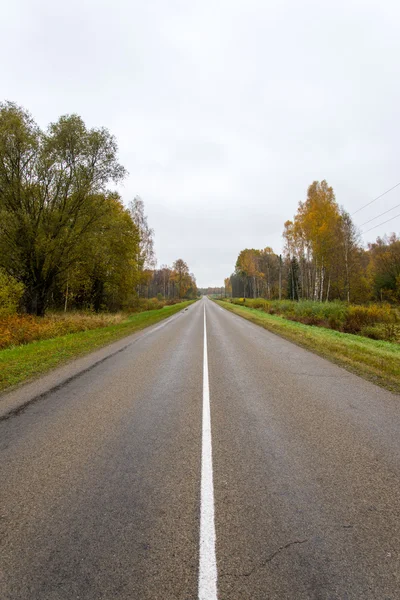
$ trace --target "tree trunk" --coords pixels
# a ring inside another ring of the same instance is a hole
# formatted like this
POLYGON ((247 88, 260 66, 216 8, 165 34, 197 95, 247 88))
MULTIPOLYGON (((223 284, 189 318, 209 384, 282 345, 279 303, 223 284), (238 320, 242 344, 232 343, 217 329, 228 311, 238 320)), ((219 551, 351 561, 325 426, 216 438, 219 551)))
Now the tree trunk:
POLYGON ((280 254, 279 259, 279 300, 281 300, 282 292, 282 257, 280 254))
POLYGON ((292 300, 295 300, 295 284, 294 279, 293 264, 291 264, 291 272, 292 288, 291 290, 292 300))
POLYGON ((346 282, 346 288, 347 302, 350 303, 350 287, 349 272, 348 255, 347 244, 345 247, 345 262, 346 282))
POLYGON ((302 256, 301 254, 299 262, 300 274, 300 278, 301 290, 302 290, 301 294, 302 295, 298 294, 298 298, 299 300, 303 298, 304 294, 305 285, 304 284, 305 279, 304 278, 304 254, 302 250, 302 256))
POLYGON ((330 301, 329 300, 329 296, 330 290, 331 278, 329 274, 328 283, 326 297, 326 302, 330 301))
POLYGON ((64 312, 67 312, 68 297, 69 287, 69 275, 67 274, 66 290, 65 297, 64 312))
POLYGON ((103 299, 104 283, 101 279, 97 278, 96 278, 93 283, 92 292, 93 303, 93 307, 96 313, 100 311, 103 299))
POLYGON ((325 273, 324 260, 322 257, 321 266, 321 287, 319 297, 320 302, 322 302, 324 298, 324 293, 325 273))
POLYGON ((319 294, 318 295, 319 289, 319 282, 318 269, 318 265, 316 261, 315 265, 315 269, 314 288, 314 293, 313 297, 314 301, 318 300, 319 294))
POLYGON ((24 305, 28 314, 33 315, 44 317, 48 302, 48 293, 49 291, 45 281, 41 281, 34 284, 27 285, 24 305))
POLYGON ((324 281, 325 269, 322 262, 321 270, 321 274, 320 289, 320 300, 322 303, 323 299, 324 281))

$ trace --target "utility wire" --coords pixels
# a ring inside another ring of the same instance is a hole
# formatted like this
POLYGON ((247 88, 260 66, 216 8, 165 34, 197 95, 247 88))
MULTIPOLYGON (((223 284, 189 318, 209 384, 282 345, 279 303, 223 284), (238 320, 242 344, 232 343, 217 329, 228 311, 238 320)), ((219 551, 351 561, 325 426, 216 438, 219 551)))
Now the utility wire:
POLYGON ((400 204, 397 205, 386 211, 371 219, 367 221, 360 225, 360 227, 361 227, 375 220, 391 211, 400 206, 400 204))
POLYGON ((364 232, 361 233, 363 234, 368 233, 370 231, 380 226, 385 224, 394 219, 398 217, 400 217, 400 212, 399 214, 392 217, 384 222, 381 223, 371 228, 364 232))
POLYGON ((383 193, 366 204, 355 211, 351 216, 355 215, 356 214, 371 204, 377 200, 381 198, 388 193, 399 186, 400 186, 400 182, 394 186, 383 193))

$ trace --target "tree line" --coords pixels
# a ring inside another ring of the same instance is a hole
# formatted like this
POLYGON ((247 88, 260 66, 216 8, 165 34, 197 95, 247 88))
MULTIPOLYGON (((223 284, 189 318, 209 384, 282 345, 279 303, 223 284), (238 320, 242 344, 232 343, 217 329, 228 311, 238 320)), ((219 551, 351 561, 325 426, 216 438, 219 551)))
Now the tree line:
POLYGON ((294 300, 305 299, 319 301, 339 300, 348 302, 363 303, 373 300, 400 302, 400 240, 395 234, 379 238, 366 249, 362 247, 359 234, 348 212, 337 204, 333 188, 324 180, 313 182, 308 188, 306 201, 300 201, 294 218, 285 222, 283 231, 284 245, 283 254, 277 255, 270 246, 263 249, 244 249, 239 253, 233 274, 225 280, 225 293, 234 297, 263 297, 269 299, 288 298, 294 300))
POLYGON ((143 202, 138 196, 126 207, 118 193, 109 187, 110 183, 118 184, 128 173, 118 160, 116 139, 104 128, 88 128, 80 117, 74 114, 62 116, 43 131, 26 110, 12 102, 0 103, 0 303, 18 302, 25 312, 42 316, 49 307, 66 310, 70 308, 114 311, 134 307, 138 298, 158 295, 168 299, 195 297, 197 293, 195 277, 181 258, 170 267, 156 268, 154 249, 154 233, 148 224, 143 202))
POLYGON ((219 296, 224 296, 226 291, 224 287, 223 286, 215 287, 210 287, 210 286, 206 288, 199 288, 198 291, 201 295, 214 296, 218 297, 219 296))

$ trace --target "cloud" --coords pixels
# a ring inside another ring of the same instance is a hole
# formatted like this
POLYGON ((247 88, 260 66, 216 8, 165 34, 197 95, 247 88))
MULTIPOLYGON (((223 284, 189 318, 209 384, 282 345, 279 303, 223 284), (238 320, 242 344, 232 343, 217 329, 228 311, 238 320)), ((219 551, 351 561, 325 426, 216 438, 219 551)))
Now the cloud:
MULTIPOLYGON (((26 106, 42 126, 66 113, 79 112, 89 125, 106 125, 118 138, 121 160, 130 173, 121 190, 126 203, 138 193, 144 200, 150 223, 156 231, 156 247, 159 263, 170 263, 179 256, 185 258, 201 285, 220 285, 233 268, 241 248, 272 246, 278 253, 282 246, 281 234, 284 221, 292 217, 312 180, 325 178, 334 187, 338 201, 352 212, 400 180, 398 114, 400 83, 398 73, 400 5, 394 0, 387 0, 383 6, 371 1, 352 0, 327 3, 311 0, 264 0, 170 1, 163 0, 98 2, 73 0, 67 4, 42 1, 17 0, 4 6, 0 28, 0 47, 2 55, 2 96, 26 106)), ((396 204, 398 189, 355 216, 358 225, 396 204)), ((365 242, 386 231, 398 228, 398 220, 366 235, 365 242)))

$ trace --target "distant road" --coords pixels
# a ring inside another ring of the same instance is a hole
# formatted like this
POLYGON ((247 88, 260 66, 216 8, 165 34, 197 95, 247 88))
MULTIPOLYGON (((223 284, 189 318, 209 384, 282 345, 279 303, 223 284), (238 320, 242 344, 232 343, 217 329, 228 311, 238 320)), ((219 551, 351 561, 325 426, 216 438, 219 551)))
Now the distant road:
POLYGON ((377 387, 227 311, 204 298, 161 326, 127 339, 127 347, 0 423, 1 466, 0 471, 0 600, 98 600, 103 599, 176 600, 245 600, 306 599, 397 600, 400 596, 400 398, 377 387), (205 322, 208 336, 204 355, 205 322))

